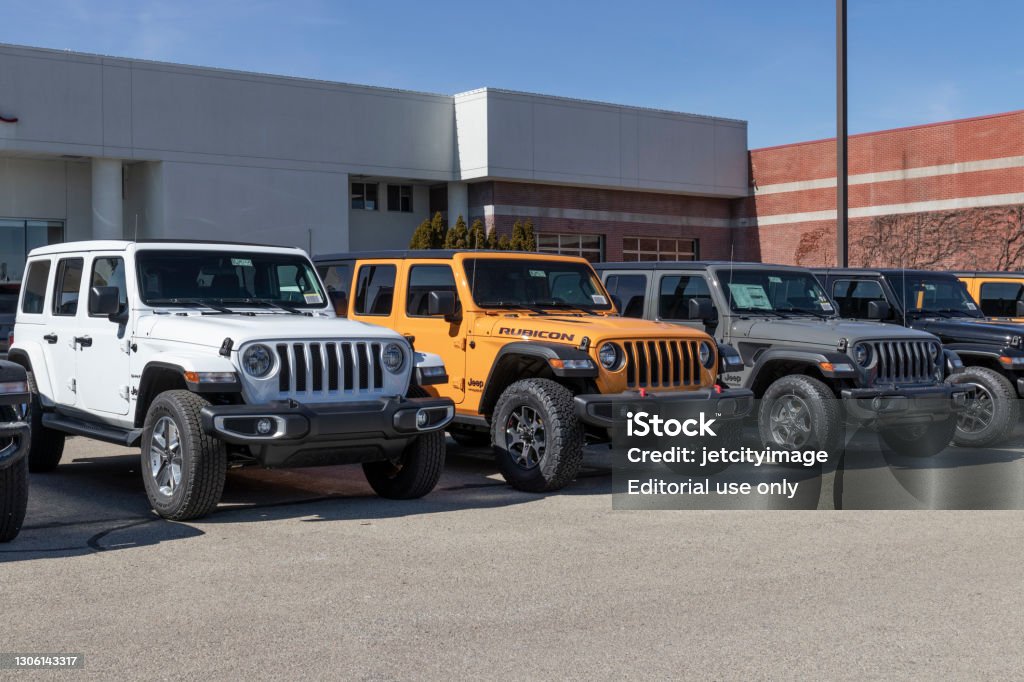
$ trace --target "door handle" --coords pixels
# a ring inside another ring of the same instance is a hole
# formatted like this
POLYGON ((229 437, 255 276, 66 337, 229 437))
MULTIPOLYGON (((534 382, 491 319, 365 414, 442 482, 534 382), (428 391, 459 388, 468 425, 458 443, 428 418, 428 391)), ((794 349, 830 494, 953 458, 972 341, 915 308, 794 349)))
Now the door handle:
POLYGON ((84 347, 90 347, 92 344, 92 340, 91 336, 74 337, 74 342, 84 347))
POLYGON ((58 336, 53 333, 47 333, 42 338, 50 344, 55 344, 58 340, 58 336))

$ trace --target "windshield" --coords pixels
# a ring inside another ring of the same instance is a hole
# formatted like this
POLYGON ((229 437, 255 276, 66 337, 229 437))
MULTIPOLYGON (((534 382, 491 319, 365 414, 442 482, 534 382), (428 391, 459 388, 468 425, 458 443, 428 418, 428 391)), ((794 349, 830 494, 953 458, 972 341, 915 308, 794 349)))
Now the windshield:
POLYGON ((927 313, 946 314, 954 316, 981 317, 978 307, 968 293, 964 284, 958 279, 915 274, 890 276, 890 281, 898 299, 908 313, 927 313))
POLYGON ((482 308, 518 307, 523 308, 558 308, 609 311, 612 306, 597 277, 589 266, 583 263, 537 259, 468 259, 464 261, 465 272, 474 302, 482 308))
POLYGON ((281 306, 289 308, 323 308, 326 300, 313 267, 305 257, 291 254, 219 250, 215 251, 139 249, 136 257, 139 289, 142 301, 149 305, 179 304, 184 305, 281 306))
POLYGON ((734 271, 721 270, 716 274, 732 311, 743 313, 770 312, 832 317, 835 313, 835 309, 830 299, 815 277, 810 273, 782 270, 758 270, 743 269, 734 271))

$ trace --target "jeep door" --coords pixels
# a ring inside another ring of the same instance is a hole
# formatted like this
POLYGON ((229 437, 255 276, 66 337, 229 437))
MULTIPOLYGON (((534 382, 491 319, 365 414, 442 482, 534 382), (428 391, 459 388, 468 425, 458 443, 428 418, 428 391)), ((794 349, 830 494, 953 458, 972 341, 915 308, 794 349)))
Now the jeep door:
POLYGON ((90 254, 85 265, 82 299, 78 307, 76 319, 78 391, 79 406, 91 412, 124 415, 129 412, 130 398, 129 389, 131 325, 129 320, 128 287, 135 284, 126 274, 126 266, 123 252, 90 254), (123 319, 111 320, 107 314, 98 314, 95 310, 95 301, 91 294, 92 287, 118 287, 120 310, 125 313, 123 319))
POLYGON ((888 303, 892 311, 899 309, 896 300, 889 300, 880 281, 874 278, 854 275, 849 275, 836 273, 828 276, 824 285, 827 291, 837 303, 839 316, 843 318, 859 320, 869 320, 868 308, 872 301, 888 303))
POLYGON ((81 256, 59 258, 53 270, 50 301, 47 307, 47 332, 44 336, 43 352, 46 358, 47 370, 50 376, 54 402, 62 406, 74 406, 78 401, 77 351, 78 345, 76 317, 82 295, 84 260, 81 256))
POLYGON ((437 353, 443 360, 450 379, 448 384, 436 386, 441 397, 449 397, 457 404, 463 403, 467 388, 463 382, 468 380, 465 375, 468 354, 466 323, 463 318, 461 303, 451 261, 443 263, 403 263, 402 282, 399 291, 406 292, 396 309, 396 327, 401 333, 414 337, 415 347, 420 350, 437 353), (455 297, 455 314, 451 316, 429 315, 429 301, 431 292, 451 292, 455 297))

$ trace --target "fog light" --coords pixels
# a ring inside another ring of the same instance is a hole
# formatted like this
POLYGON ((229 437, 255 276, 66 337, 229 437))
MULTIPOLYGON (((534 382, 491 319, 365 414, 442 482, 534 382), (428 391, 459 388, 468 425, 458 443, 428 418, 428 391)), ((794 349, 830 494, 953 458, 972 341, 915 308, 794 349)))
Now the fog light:
POLYGON ((417 428, 421 428, 425 427, 428 423, 429 418, 427 413, 424 409, 417 412, 416 421, 417 428))
POLYGON ((273 429, 273 422, 268 418, 260 418, 257 423, 257 430, 260 435, 267 435, 271 433, 273 429))

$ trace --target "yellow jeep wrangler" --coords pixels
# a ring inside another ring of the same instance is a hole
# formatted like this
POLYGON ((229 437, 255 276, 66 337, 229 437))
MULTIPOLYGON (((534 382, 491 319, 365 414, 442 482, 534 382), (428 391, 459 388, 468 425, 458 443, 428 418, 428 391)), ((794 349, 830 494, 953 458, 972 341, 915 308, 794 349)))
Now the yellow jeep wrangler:
POLYGON ((743 418, 752 408, 752 394, 748 390, 724 388, 716 383, 719 371, 734 371, 742 361, 732 348, 718 349, 711 336, 691 328, 618 316, 613 302, 588 262, 582 258, 502 251, 446 251, 422 250, 326 255, 314 259, 339 315, 393 328, 411 340, 417 350, 440 354, 449 379, 425 389, 455 401, 456 415, 449 432, 459 444, 493 445, 501 473, 512 486, 525 491, 551 491, 567 485, 579 473, 584 442, 607 442, 613 424, 613 401, 647 399, 662 404, 680 402, 714 415, 719 422, 743 418))
POLYGON ((1016 322, 1024 322, 1024 272, 1002 272, 963 271, 955 273, 960 280, 964 282, 970 295, 979 305, 985 317, 1008 318, 1016 322))

